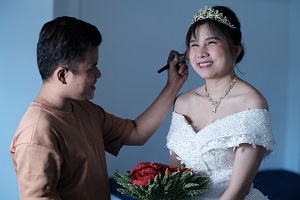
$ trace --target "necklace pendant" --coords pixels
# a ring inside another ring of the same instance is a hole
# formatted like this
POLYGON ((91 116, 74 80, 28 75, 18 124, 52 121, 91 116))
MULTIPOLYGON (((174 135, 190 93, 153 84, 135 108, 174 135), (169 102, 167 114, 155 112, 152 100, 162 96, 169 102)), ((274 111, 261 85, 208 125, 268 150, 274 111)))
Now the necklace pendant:
POLYGON ((211 104, 212 105, 214 109, 212 110, 214 114, 215 112, 216 114, 217 109, 220 104, 222 99, 229 94, 230 91, 233 87, 237 80, 237 77, 235 77, 230 84, 226 90, 224 94, 222 94, 222 96, 216 101, 212 100, 212 99, 209 94, 207 90, 207 88, 206 83, 204 87, 205 92, 205 96, 211 104))

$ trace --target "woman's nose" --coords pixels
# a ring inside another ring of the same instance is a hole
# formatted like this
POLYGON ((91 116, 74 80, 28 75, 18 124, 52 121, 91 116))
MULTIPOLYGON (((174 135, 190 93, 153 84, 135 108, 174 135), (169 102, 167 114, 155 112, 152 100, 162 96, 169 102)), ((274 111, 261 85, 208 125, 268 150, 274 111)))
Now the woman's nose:
POLYGON ((198 50, 196 57, 197 55, 197 58, 203 58, 209 56, 209 54, 206 48, 199 48, 199 52, 198 50))

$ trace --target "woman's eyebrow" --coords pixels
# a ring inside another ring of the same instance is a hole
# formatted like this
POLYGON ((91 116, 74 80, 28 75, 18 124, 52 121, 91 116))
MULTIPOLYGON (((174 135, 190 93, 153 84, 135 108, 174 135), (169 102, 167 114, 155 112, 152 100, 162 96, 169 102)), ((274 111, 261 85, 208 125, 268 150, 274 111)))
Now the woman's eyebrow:
POLYGON ((208 37, 204 40, 209 40, 213 39, 218 40, 222 40, 218 37, 214 36, 209 36, 211 37, 208 37))

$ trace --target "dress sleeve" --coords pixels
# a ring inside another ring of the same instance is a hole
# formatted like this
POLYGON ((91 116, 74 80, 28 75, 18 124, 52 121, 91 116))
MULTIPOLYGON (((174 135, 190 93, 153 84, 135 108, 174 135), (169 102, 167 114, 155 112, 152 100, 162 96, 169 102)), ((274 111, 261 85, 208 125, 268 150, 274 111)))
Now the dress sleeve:
MULTIPOLYGON (((188 133, 190 133, 194 134, 194 132, 192 128, 181 114, 179 114, 174 111, 173 110, 170 128, 167 137, 167 141, 166 146, 170 151, 171 155, 172 151, 176 153, 177 154, 182 151, 186 152, 190 152, 190 151, 193 147, 193 143, 187 142, 193 140, 188 133)), ((178 159, 180 160, 179 156, 178 159)))
POLYGON ((204 139, 204 145, 202 151, 205 152, 213 148, 228 148, 232 147, 234 149, 243 143, 247 143, 252 145, 254 147, 258 145, 262 146, 267 149, 265 156, 269 155, 274 149, 275 144, 274 139, 272 134, 271 117, 269 111, 260 109, 250 110, 232 115, 223 120, 216 121, 213 126, 209 126, 203 131, 204 139), (211 133, 212 137, 208 137, 208 136, 205 132, 211 133))
POLYGON ((175 113, 173 115, 169 133, 168 134, 166 147, 175 152, 188 152, 197 147, 197 153, 203 154, 213 149, 223 149, 232 148, 234 149, 243 143, 251 144, 254 148, 257 144, 267 149, 265 156, 269 155, 274 149, 275 142, 272 134, 271 119, 269 111, 261 109, 257 109, 253 110, 247 110, 243 112, 237 113, 215 121, 212 123, 207 125, 200 131, 196 133, 191 126, 186 121, 183 116, 175 113))
POLYGON ((57 200, 62 200, 56 192, 56 188, 60 175, 60 169, 61 163, 59 155, 55 152, 45 147, 35 144, 19 144, 15 149, 15 163, 17 163, 15 166, 19 184, 20 194, 20 199, 39 199, 48 200, 52 199, 57 200))

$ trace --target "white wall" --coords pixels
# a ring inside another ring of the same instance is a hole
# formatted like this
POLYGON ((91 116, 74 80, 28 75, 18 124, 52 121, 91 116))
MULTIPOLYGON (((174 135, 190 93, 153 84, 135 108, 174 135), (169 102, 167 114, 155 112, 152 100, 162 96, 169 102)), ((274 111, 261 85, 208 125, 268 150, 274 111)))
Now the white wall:
POLYGON ((15 172, 12 163, 9 149, 12 138, 21 118, 29 105, 35 97, 41 85, 41 79, 38 72, 36 62, 36 44, 41 26, 47 21, 52 19, 53 15, 53 0, 30 0, 26 1, 18 0, 0 0, 0 67, 1 71, 0 88, 0 104, 1 108, 0 115, 0 188, 0 200, 15 200, 19 199, 18 187, 15 172))
MULTIPOLYGON (((272 115, 274 135, 277 143, 275 152, 262 164, 261 169, 284 168, 300 173, 300 136, 299 95, 299 66, 298 62, 300 41, 299 12, 300 2, 296 0, 284 1, 280 0, 250 1, 243 0, 237 1, 229 0, 225 2, 214 0, 188 1, 174 0, 164 1, 154 0, 150 1, 130 0, 126 1, 120 0, 102 1, 94 0, 42 0, 30 0, 26 1, 16 0, 0 0, 0 67, 2 76, 0 80, 0 103, 1 107, 0 116, 0 199, 14 200, 18 198, 18 188, 15 174, 9 153, 9 148, 11 140, 21 118, 29 105, 35 97, 41 85, 41 81, 36 64, 36 45, 40 29, 44 23, 60 15, 71 15, 82 19, 96 25, 103 35, 103 42, 100 47, 100 57, 99 61, 102 77, 98 82, 96 95, 94 101, 100 104, 108 111, 122 117, 135 118, 151 103, 158 94, 166 81, 166 73, 157 74, 156 70, 165 64, 167 55, 172 48, 183 52, 185 34, 190 23, 193 13, 203 6, 221 4, 229 6, 235 10, 241 20, 246 48, 246 54, 239 68, 246 75, 239 75, 258 88, 265 96, 269 102, 272 115)), ((109 172, 110 176, 117 168, 124 171, 132 168, 140 161, 146 161, 168 162, 168 152, 165 147, 166 137, 171 119, 169 114, 162 126, 144 147, 124 147, 117 158, 107 154, 109 172)), ((193 88, 204 82, 191 69, 188 81, 182 88, 182 92, 193 88)))

